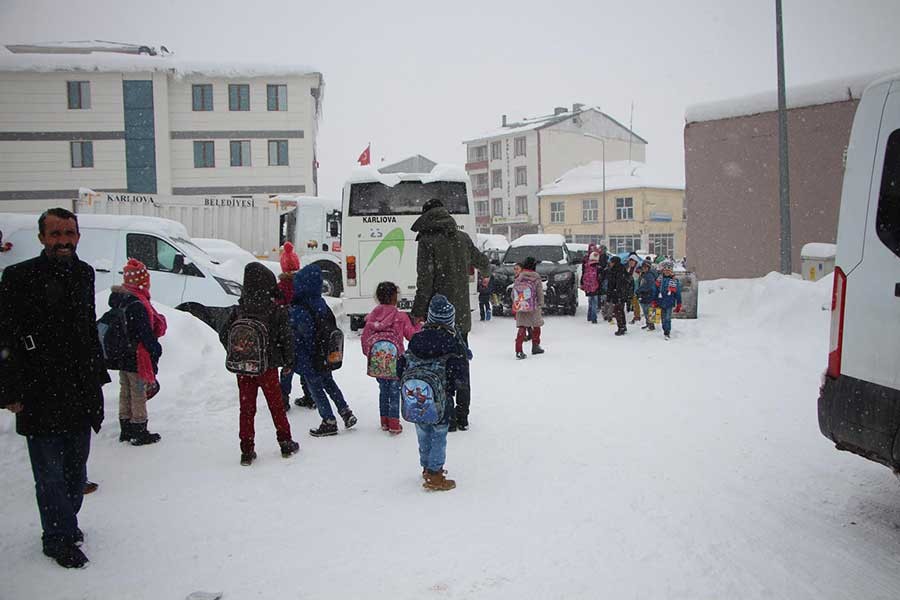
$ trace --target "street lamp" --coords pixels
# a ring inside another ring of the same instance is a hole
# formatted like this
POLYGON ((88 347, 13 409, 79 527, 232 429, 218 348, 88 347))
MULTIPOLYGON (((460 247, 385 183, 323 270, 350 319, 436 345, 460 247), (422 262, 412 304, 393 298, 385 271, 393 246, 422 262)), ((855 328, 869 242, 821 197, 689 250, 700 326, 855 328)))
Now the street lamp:
POLYGON ((608 242, 606 234, 606 201, 605 203, 606 185, 605 168, 606 164, 605 155, 605 138, 586 132, 582 132, 582 135, 600 141, 602 145, 602 215, 602 233, 603 243, 608 245, 608 242))

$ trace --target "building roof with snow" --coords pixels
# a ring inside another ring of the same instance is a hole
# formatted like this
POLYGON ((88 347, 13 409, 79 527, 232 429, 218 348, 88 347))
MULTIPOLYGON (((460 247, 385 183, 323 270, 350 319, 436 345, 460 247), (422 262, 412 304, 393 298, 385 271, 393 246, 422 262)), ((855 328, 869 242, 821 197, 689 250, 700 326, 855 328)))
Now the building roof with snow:
POLYGON ((602 192, 605 188, 607 192, 616 190, 650 188, 654 189, 685 190, 684 180, 671 177, 665 177, 646 164, 628 161, 606 162, 604 186, 604 170, 602 161, 592 161, 591 163, 574 168, 568 171, 552 183, 544 186, 538 196, 552 196, 602 192))
POLYGON ((87 41, 10 44, 0 48, 0 72, 167 72, 178 78, 193 76, 236 78, 283 76, 322 75, 318 69, 306 65, 288 64, 225 62, 185 60, 171 52, 164 46, 157 47, 146 45, 91 40, 87 41))
POLYGON ((378 171, 382 173, 430 173, 437 163, 420 154, 409 157, 397 162, 378 168, 378 171))
MULTIPOLYGON (((859 100, 865 88, 870 84, 882 78, 898 72, 899 68, 893 70, 870 73, 834 79, 806 85, 792 86, 786 90, 786 100, 788 109, 827 104, 846 101, 859 100)), ((770 90, 765 92, 734 98, 695 104, 688 107, 685 113, 685 123, 710 121, 757 114, 778 110, 777 90, 770 90)))
POLYGON ((610 121, 620 128, 623 139, 631 139, 636 142, 646 144, 646 140, 607 114, 602 112, 598 107, 585 107, 579 104, 574 104, 571 110, 559 109, 552 115, 547 115, 531 118, 525 118, 520 121, 507 124, 498 129, 492 130, 466 140, 462 143, 468 144, 503 136, 519 135, 523 133, 546 128, 580 115, 586 115, 592 113, 600 116, 610 121))

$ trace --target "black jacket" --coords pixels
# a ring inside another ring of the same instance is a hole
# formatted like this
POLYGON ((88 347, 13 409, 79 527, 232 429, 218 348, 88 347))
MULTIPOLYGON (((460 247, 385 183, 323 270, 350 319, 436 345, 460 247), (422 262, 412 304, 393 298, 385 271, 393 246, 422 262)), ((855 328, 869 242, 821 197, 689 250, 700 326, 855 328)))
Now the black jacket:
MULTIPOLYGON (((141 342, 149 354, 153 364, 154 372, 158 372, 158 362, 162 353, 162 347, 153 332, 149 317, 145 308, 140 300, 125 288, 120 286, 113 286, 108 303, 111 308, 120 308, 125 312, 126 326, 129 339, 135 347, 141 342)), ((120 364, 110 364, 110 368, 134 373, 138 372, 136 353, 120 364)))
POLYGON ((607 296, 610 302, 617 303, 624 303, 632 298, 634 286, 632 277, 628 272, 626 267, 621 264, 614 264, 609 267, 607 278, 607 296))
POLYGON ((76 431, 90 425, 98 432, 103 419, 102 385, 110 381, 104 362, 96 324, 93 268, 75 257, 70 262, 52 261, 42 253, 39 257, 6 267, 0 284, 0 407, 22 402, 24 408, 17 416, 17 432, 22 435, 44 435, 76 431))

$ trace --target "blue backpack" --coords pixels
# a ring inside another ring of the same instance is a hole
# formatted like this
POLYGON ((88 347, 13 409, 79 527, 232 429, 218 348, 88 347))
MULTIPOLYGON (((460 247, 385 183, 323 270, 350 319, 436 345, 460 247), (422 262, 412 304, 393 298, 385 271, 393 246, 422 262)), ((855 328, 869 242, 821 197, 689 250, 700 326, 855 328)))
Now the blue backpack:
POLYGON ((448 355, 429 359, 422 359, 409 352, 404 355, 407 362, 406 367, 400 381, 401 415, 407 422, 431 425, 439 423, 443 420, 447 404, 446 384, 448 355))

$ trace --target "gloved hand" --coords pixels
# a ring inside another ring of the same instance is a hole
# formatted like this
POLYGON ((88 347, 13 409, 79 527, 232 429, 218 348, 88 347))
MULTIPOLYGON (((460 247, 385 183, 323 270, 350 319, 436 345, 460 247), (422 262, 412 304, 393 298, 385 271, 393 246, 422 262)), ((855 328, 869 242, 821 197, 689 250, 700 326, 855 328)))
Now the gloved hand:
POLYGON ((656 308, 658 308, 658 303, 655 301, 654 301, 650 303, 651 307, 655 309, 656 308))
POLYGON ((675 313, 680 313, 682 310, 682 304, 677 304, 674 310, 675 313))

